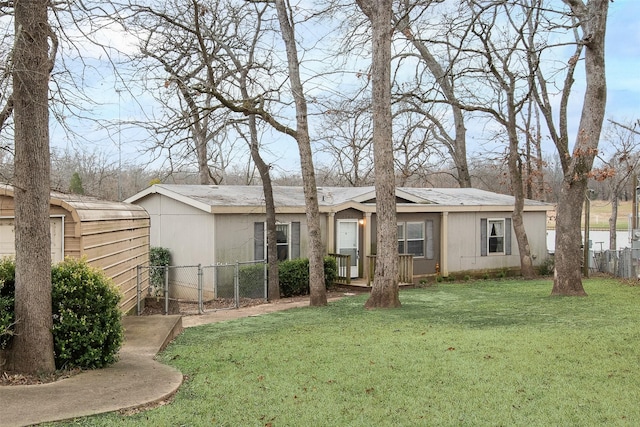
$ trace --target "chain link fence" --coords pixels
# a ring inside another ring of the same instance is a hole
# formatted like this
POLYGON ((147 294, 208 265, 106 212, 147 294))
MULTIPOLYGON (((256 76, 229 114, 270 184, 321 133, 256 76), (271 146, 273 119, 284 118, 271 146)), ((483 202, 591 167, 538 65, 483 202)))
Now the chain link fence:
POLYGON ((598 252, 593 252, 590 262, 590 268, 593 270, 613 275, 617 277, 626 278, 637 278, 640 271, 640 249, 625 248, 620 250, 606 250, 598 252))
POLYGON ((220 264, 205 266, 198 265, 190 266, 138 266, 138 298, 137 302, 138 314, 145 312, 159 312, 165 314, 197 314, 224 309, 232 309, 254 304, 259 300, 263 301, 267 299, 267 265, 265 261, 252 261, 250 262, 237 262, 233 264, 220 264), (144 270, 148 270, 149 284, 147 293, 141 291, 145 289, 143 281, 144 270))

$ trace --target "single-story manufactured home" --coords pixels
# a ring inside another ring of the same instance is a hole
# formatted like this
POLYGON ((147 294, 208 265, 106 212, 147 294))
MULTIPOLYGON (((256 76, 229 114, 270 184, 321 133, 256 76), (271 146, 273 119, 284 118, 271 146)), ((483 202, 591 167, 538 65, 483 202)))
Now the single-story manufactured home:
MULTIPOLYGON (((512 228, 513 197, 476 189, 444 188, 396 188, 399 253, 413 255, 413 279, 440 273, 444 276, 465 272, 494 271, 519 268, 518 247, 512 228)), ((206 265, 265 259, 265 206, 262 186, 184 185, 161 185, 153 185, 125 201, 141 206, 149 213, 151 224, 151 245, 168 248, 171 252, 173 265, 206 265)), ((322 187, 317 189, 320 215, 322 240, 327 253, 351 254, 351 278, 367 278, 372 257, 376 252, 376 199, 374 187, 322 187)), ((277 245, 279 259, 306 257, 308 245, 303 187, 273 187, 277 216, 277 245)), ((535 265, 542 263, 547 256, 546 237, 546 212, 554 208, 550 204, 527 200, 524 209, 524 221, 535 265)))
MULTIPOLYGON (((137 265, 147 265, 149 261, 149 233, 150 223, 148 214, 142 207, 122 202, 103 201, 92 197, 54 192, 50 194, 50 219, 52 263, 58 263, 68 256, 79 258, 84 256, 89 264, 104 271, 122 291, 121 309, 126 313, 136 307, 137 297, 137 265)), ((14 191, 12 186, 0 184, 0 256, 15 256, 15 214, 14 191)), ((148 279, 143 284, 148 288, 148 279)))

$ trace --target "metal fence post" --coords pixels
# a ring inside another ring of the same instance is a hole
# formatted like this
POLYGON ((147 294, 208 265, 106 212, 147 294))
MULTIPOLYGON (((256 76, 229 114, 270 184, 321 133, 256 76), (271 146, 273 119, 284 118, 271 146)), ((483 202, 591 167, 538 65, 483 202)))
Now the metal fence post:
POLYGON ((165 311, 165 315, 168 315, 169 311, 169 267, 165 265, 164 268, 164 285, 165 311))
POLYGON ((235 307, 239 309, 239 262, 236 261, 234 269, 234 287, 235 307))
POLYGON ((203 314, 204 310, 203 309, 203 271, 201 267, 201 264, 198 264, 198 312, 199 314, 203 314))
POLYGON ((264 299, 267 300, 268 298, 268 264, 267 260, 263 260, 263 268, 264 272, 263 273, 264 293, 264 299))

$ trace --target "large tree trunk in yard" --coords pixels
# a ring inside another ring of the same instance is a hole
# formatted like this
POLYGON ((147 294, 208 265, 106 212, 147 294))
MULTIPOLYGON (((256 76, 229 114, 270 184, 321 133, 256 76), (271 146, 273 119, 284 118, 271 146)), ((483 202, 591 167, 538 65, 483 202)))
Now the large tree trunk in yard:
POLYGON ((583 257, 581 227, 582 208, 586 187, 586 182, 576 182, 571 189, 565 184, 563 184, 559 200, 563 201, 557 205, 556 217, 555 266, 554 283, 551 295, 563 295, 582 296, 586 295, 582 283, 582 271, 580 267, 583 257))
POLYGON ((9 362, 13 370, 24 373, 47 373, 55 370, 52 329, 51 282, 51 248, 49 222, 50 172, 48 93, 49 74, 52 68, 48 41, 51 36, 47 14, 48 0, 22 0, 15 3, 15 23, 16 41, 13 58, 14 62, 13 83, 15 138, 15 232, 16 254, 15 307, 16 324, 15 333, 9 355, 9 362))
POLYGON ((578 20, 583 33, 585 50, 584 62, 586 83, 582 112, 572 156, 564 170, 564 179, 557 209, 556 228, 556 251, 554 283, 551 295, 586 295, 582 282, 580 264, 582 257, 580 247, 581 239, 580 220, 589 176, 597 151, 604 118, 606 102, 605 41, 606 23, 609 0, 589 0, 586 6, 581 0, 562 0, 567 3, 578 20))
POLYGON ((296 127, 295 138, 298 144, 306 209, 307 229, 309 241, 309 264, 310 306, 323 306, 327 304, 326 289, 324 271, 324 250, 321 238, 320 218, 316 182, 314 166, 309 134, 306 100, 300 76, 299 62, 293 26, 292 15, 284 0, 276 0, 275 3, 283 39, 286 48, 289 73, 289 79, 296 109, 296 127))
POLYGON ((392 0, 358 0, 358 5, 372 22, 372 83, 373 129, 377 230, 377 253, 373 284, 370 297, 365 304, 365 308, 393 308, 400 307, 398 279, 398 254, 394 164, 393 160, 390 69, 391 65, 392 11, 392 0))

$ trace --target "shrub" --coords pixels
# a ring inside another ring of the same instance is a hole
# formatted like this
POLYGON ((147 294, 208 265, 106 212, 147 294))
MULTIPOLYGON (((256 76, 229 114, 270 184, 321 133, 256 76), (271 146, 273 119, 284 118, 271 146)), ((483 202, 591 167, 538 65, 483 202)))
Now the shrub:
POLYGON ((55 360, 57 369, 74 367, 87 368, 100 368, 117 361, 117 353, 123 341, 124 334, 121 322, 121 312, 118 306, 121 297, 119 291, 103 272, 90 266, 85 260, 68 258, 52 268, 52 285, 53 329, 55 360))
POLYGON ((335 258, 327 255, 324 259, 324 264, 325 284, 327 289, 332 287, 336 278, 338 274, 337 263, 335 258))
POLYGON ((165 281, 165 269, 161 267, 169 266, 171 261, 171 255, 169 249, 161 247, 150 247, 150 284, 154 295, 160 295, 163 293, 165 281))
POLYGON ((555 261, 553 256, 548 256, 538 268, 538 271, 539 275, 544 276, 548 276, 553 275, 555 266, 553 261, 555 261))
MULTIPOLYGON (((280 293, 282 297, 289 297, 309 294, 309 260, 305 258, 303 259, 298 259, 282 261, 279 265, 279 273, 280 293)), ((337 265, 334 258, 328 256, 323 259, 323 265, 325 277, 325 287, 331 287, 337 276, 337 265)))
POLYGON ((305 258, 306 259, 298 259, 282 261, 279 265, 279 276, 280 292, 282 297, 289 297, 303 295, 307 295, 309 292, 309 260, 305 258))
POLYGON ((15 319, 14 310, 15 276, 15 264, 13 260, 9 258, 3 258, 0 262, 0 349, 5 348, 9 342, 13 334, 13 324, 15 319))
POLYGON ((251 298, 264 298, 265 291, 264 286, 264 281, 265 271, 264 264, 260 263, 240 267, 239 272, 239 289, 240 297, 251 298))
MULTIPOLYGON (((52 295, 53 337, 56 368, 98 368, 106 366, 116 361, 118 352, 124 337, 121 321, 121 313, 118 306, 120 299, 120 292, 101 271, 91 267, 83 260, 69 258, 52 268, 52 295)), ((10 327, 14 320, 15 264, 12 259, 3 259, 0 263, 0 342, 0 348, 6 346, 12 336, 10 327)))

